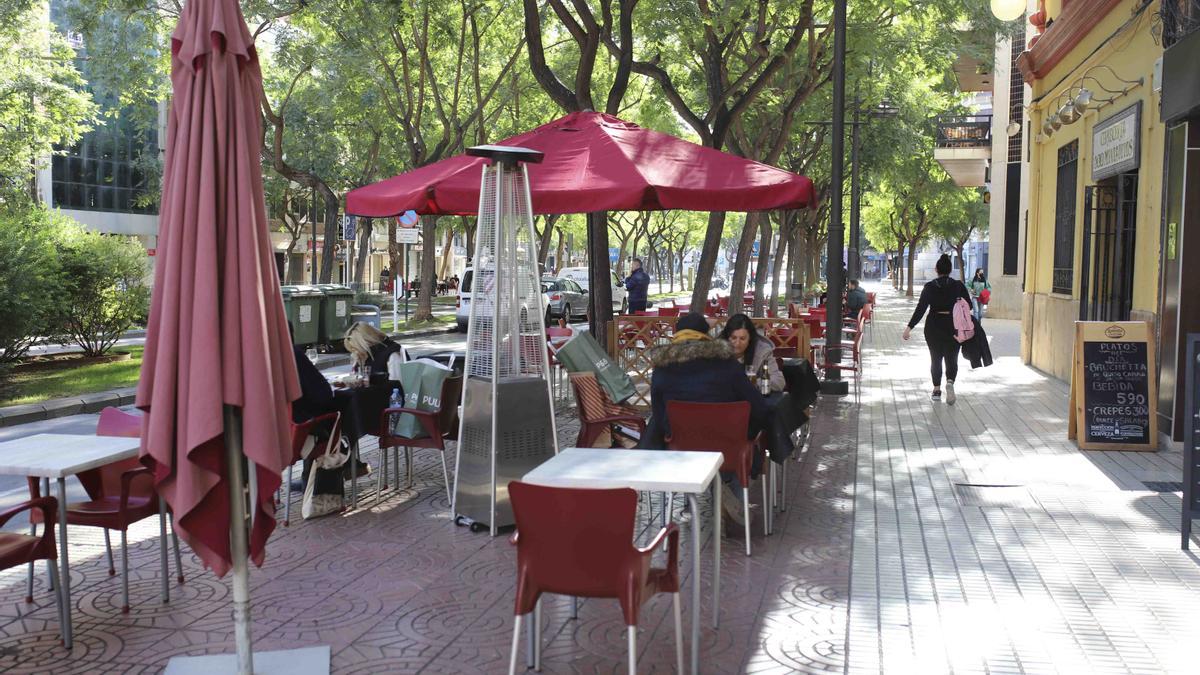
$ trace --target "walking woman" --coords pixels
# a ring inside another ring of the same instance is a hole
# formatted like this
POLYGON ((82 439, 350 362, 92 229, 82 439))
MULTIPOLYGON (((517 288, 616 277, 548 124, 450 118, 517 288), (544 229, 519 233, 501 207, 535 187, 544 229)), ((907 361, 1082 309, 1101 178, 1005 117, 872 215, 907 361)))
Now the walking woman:
POLYGON ((990 285, 982 268, 978 268, 971 280, 967 284, 971 297, 973 314, 976 320, 982 321, 983 306, 986 298, 982 295, 985 290, 990 294, 990 285))
POLYGON ((932 399, 941 400, 941 385, 944 362, 946 381, 946 402, 953 405, 956 399, 954 384, 957 375, 960 346, 956 339, 952 311, 957 300, 963 297, 969 304, 971 299, 967 288, 959 281, 950 277, 952 266, 950 256, 943 254, 936 263, 937 278, 926 283, 922 290, 918 304, 902 335, 904 340, 910 340, 911 331, 920 321, 928 309, 929 315, 925 323, 924 334, 931 359, 931 373, 933 385, 932 399))

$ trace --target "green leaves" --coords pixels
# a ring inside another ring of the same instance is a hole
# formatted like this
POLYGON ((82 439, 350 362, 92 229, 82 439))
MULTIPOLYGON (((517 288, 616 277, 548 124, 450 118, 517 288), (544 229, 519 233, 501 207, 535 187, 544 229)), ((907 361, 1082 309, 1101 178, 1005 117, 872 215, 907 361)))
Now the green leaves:
POLYGON ((55 146, 72 144, 95 122, 96 108, 90 95, 82 90, 83 81, 75 67, 73 50, 64 37, 44 20, 40 6, 30 3, 20 3, 11 15, 5 12, 0 38, 0 203, 26 200, 33 197, 33 174, 47 160, 55 146))

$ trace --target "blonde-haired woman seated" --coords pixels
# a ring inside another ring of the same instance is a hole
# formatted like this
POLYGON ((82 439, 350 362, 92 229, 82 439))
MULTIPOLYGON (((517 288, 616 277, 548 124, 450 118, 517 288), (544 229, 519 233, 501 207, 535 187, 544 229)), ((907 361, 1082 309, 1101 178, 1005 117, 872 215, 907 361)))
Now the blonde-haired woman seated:
POLYGON ((344 341, 344 345, 361 371, 367 373, 371 384, 380 384, 390 381, 395 382, 394 386, 398 386, 398 366, 407 360, 403 347, 380 330, 369 324, 357 321, 350 328, 344 341))

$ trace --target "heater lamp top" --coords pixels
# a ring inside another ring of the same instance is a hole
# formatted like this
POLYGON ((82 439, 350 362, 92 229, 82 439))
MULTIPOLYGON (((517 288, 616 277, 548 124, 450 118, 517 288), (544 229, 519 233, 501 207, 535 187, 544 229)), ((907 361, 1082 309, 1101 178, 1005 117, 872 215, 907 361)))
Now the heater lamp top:
POLYGON ((465 153, 470 156, 490 158, 495 161, 513 165, 518 162, 541 163, 544 157, 544 153, 526 148, 510 146, 488 145, 468 147, 465 153))

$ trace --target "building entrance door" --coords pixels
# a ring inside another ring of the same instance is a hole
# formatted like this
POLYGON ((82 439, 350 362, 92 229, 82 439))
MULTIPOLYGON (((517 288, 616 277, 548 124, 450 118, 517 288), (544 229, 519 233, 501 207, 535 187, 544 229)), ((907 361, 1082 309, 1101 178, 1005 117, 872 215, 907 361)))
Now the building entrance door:
POLYGON ((1080 321, 1124 321, 1129 319, 1132 302, 1138 175, 1130 172, 1085 188, 1082 272, 1080 295, 1080 321))

